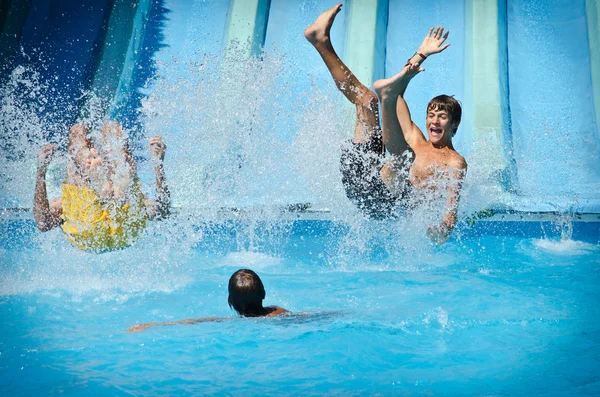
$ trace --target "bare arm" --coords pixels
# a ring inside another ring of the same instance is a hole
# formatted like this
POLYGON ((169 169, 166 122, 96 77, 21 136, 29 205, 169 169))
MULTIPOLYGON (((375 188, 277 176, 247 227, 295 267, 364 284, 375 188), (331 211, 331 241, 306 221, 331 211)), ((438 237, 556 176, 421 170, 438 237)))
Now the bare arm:
POLYGON ((436 28, 431 28, 417 51, 408 61, 401 73, 405 74, 404 84, 400 88, 400 90, 396 105, 396 113, 405 139, 408 145, 414 150, 415 146, 420 142, 424 142, 426 139, 423 133, 413 121, 407 104, 404 98, 404 95, 410 81, 415 76, 426 69, 419 67, 428 56, 444 51, 450 44, 443 44, 448 37, 449 31, 444 34, 444 29, 439 26, 436 28))
POLYGON ((149 217, 157 219, 164 219, 168 217, 170 213, 170 193, 165 180, 165 175, 163 162, 166 150, 166 146, 159 135, 151 138, 149 142, 151 150, 151 154, 154 165, 156 180, 156 201, 149 201, 147 204, 149 217))
POLYGON ((460 158, 454 165, 454 169, 451 174, 452 181, 448 189, 448 195, 445 212, 441 224, 436 226, 430 226, 427 231, 427 234, 430 239, 438 244, 441 244, 445 242, 456 225, 457 221, 457 215, 461 189, 467 169, 467 165, 464 159, 460 158))
POLYGON ((208 318, 187 319, 169 322, 157 322, 141 324, 137 324, 127 329, 127 332, 138 332, 154 326, 165 326, 183 324, 191 324, 209 322, 217 322, 226 320, 232 317, 206 317, 208 318))
MULTIPOLYGON (((169 322, 157 322, 141 324, 137 324, 127 329, 127 332, 138 332, 154 326, 164 326, 184 324, 191 324, 209 322, 219 322, 232 319, 237 317, 205 317, 207 318, 187 319, 169 322)), ((275 317, 292 313, 287 310, 277 306, 272 306, 267 308, 271 311, 264 317, 275 317)))
MULTIPOLYGON (((423 133, 420 129, 412 120, 411 114, 407 104, 404 98, 404 94, 407 86, 407 83, 401 91, 396 103, 396 112, 400 126, 407 144, 414 150, 418 144, 418 143, 427 141, 423 133)), ((411 65, 404 66, 406 67, 409 78, 414 77, 418 71, 415 72, 415 66, 411 65)))
POLYGON ((34 197, 34 207, 33 209, 36 225, 40 231, 45 232, 57 227, 60 223, 60 216, 62 211, 61 200, 57 199, 52 202, 52 204, 48 201, 45 177, 49 165, 56 149, 54 145, 49 144, 43 147, 38 155, 38 164, 36 180, 36 185, 34 197))

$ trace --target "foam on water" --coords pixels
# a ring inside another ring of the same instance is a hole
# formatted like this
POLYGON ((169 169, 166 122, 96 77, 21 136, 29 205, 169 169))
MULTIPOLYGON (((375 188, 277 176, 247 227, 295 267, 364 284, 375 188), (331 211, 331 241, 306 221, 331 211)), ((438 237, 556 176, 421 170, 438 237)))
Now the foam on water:
POLYGON ((554 254, 563 255, 583 255, 592 253, 600 250, 599 246, 584 242, 567 239, 556 240, 544 239, 536 239, 532 242, 535 246, 543 250, 554 254))
POLYGON ((573 240, 573 213, 574 207, 571 207, 561 215, 558 216, 553 222, 553 228, 560 233, 560 238, 556 239, 549 238, 535 239, 532 244, 546 252, 559 255, 566 256, 585 255, 590 254, 600 249, 600 244, 592 244, 580 241, 573 240))
MULTIPOLYGON (((0 279, 0 290, 3 295, 16 295, 36 293, 57 294, 65 293, 73 298, 92 295, 108 299, 122 300, 128 297, 154 292, 170 293, 189 284, 193 280, 192 273, 193 265, 187 262, 188 257, 177 251, 168 252, 152 252, 150 256, 145 248, 133 247, 126 251, 120 251, 98 255, 83 252, 58 240, 49 250, 48 244, 42 244, 41 249, 37 247, 15 252, 10 251, 4 258, 10 265, 3 269, 0 279)), ((63 232, 58 232, 51 232, 57 235, 63 232)), ((63 236, 55 236, 62 240, 63 236)), ((45 238, 51 238, 46 233, 45 238)))

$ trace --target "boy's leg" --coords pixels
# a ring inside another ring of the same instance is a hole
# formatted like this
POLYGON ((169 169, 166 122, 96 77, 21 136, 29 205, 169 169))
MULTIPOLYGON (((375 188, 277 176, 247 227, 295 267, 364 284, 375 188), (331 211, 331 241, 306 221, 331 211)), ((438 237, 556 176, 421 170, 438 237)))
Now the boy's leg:
MULTIPOLYGON (((304 34, 307 40, 316 48, 330 72, 337 87, 356 108, 357 112, 357 118, 353 143, 367 143, 374 139, 379 141, 381 132, 379 122, 378 101, 376 95, 359 81, 356 77, 339 58, 332 45, 330 38, 330 30, 336 16, 341 8, 341 3, 321 14, 312 25, 305 29, 304 34)), ((383 147, 381 153, 383 156, 383 147)))
POLYGON ((89 131, 83 124, 75 124, 70 128, 68 139, 68 152, 69 160, 67 164, 67 174, 66 183, 70 185, 92 188, 91 180, 93 179, 93 175, 96 174, 101 165, 102 161, 99 157, 88 136, 89 131))
POLYGON ((331 44, 330 35, 330 29, 337 14, 341 8, 340 3, 318 17, 314 23, 305 30, 304 34, 307 39, 317 50, 325 63, 339 90, 345 95, 348 100, 356 106, 357 118, 352 146, 344 149, 341 158, 341 164, 342 182, 345 188, 347 196, 353 201, 362 212, 371 217, 386 217, 392 214, 395 199, 383 184, 380 174, 381 161, 385 153, 385 148, 382 143, 377 96, 360 82, 357 78, 339 58, 331 44))
POLYGON ((377 80, 374 84, 375 90, 379 98, 381 106, 383 135, 383 141, 387 149, 393 157, 399 157, 407 150, 411 150, 405 139, 397 116, 396 107, 397 101, 401 91, 406 89, 408 82, 404 77, 403 71, 388 79, 377 80))
POLYGON ((382 116, 383 138, 383 142, 391 156, 381 170, 381 176, 388 189, 398 196, 403 196, 406 192, 408 188, 409 169, 414 157, 414 153, 406 141, 398 119, 396 107, 399 95, 404 92, 410 79, 404 78, 405 74, 404 68, 401 72, 391 78, 378 80, 374 83, 374 87, 380 100, 382 116))
POLYGON ((102 138, 102 156, 105 161, 105 170, 108 183, 106 192, 103 192, 103 196, 109 196, 115 199, 124 199, 131 184, 135 171, 135 163, 132 158, 128 153, 121 125, 114 121, 109 121, 103 127, 101 132, 102 138))

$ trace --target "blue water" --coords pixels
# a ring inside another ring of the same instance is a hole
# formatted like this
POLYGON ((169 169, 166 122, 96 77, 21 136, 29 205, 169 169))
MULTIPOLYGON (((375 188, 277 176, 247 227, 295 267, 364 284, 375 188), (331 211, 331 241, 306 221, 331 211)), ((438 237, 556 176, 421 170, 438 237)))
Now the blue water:
MULTIPOLYGON (((596 321, 600 299, 599 223, 574 223, 572 240, 560 241, 560 231, 548 223, 513 223, 483 222, 442 247, 373 236, 362 246, 352 243, 353 228, 332 222, 304 221, 278 225, 246 225, 234 223, 193 228, 187 242, 171 240, 171 248, 149 235, 128 250, 92 256, 65 245, 59 232, 39 236, 29 221, 2 222, 2 266, 0 270, 0 387, 4 395, 320 395, 597 395, 600 391, 600 323, 596 321), (236 319, 226 304, 228 277, 240 267, 251 267, 262 277, 267 293, 266 304, 279 305, 303 316, 271 319, 236 319), (233 316, 229 321, 153 328, 133 334, 124 331, 133 324, 210 316, 233 316)), ((172 224, 161 233, 179 234, 172 224)))

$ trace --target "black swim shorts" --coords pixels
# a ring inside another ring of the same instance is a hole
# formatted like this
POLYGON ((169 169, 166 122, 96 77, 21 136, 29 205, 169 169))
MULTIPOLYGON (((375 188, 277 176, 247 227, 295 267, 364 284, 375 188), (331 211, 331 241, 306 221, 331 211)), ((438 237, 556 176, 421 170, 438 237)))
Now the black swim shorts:
POLYGON ((342 175, 342 182, 345 188, 347 197, 357 206, 362 213, 372 218, 381 219, 395 216, 395 210, 398 200, 402 198, 391 193, 382 180, 380 173, 384 159, 384 150, 381 137, 377 137, 366 143, 355 143, 351 142, 343 148, 340 163, 340 168, 342 175))

